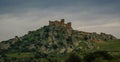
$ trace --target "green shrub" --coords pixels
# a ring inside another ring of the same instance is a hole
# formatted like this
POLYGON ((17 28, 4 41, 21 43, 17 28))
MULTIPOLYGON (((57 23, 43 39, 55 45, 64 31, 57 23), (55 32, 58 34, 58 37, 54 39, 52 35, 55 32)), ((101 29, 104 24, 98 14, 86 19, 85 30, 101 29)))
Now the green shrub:
POLYGON ((66 60, 65 62, 81 62, 81 58, 77 55, 73 53, 71 54, 70 55, 66 60))
POLYGON ((91 53, 87 54, 84 58, 84 62, 93 62, 94 60, 98 60, 98 58, 102 58, 104 60, 111 60, 112 58, 111 54, 110 56, 106 51, 98 51, 91 53))

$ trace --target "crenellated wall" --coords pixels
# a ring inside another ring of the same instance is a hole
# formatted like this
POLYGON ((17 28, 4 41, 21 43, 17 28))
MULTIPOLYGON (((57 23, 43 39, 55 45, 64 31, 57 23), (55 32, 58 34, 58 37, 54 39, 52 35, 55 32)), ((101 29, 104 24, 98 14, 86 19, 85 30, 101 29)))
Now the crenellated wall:
POLYGON ((60 26, 58 25, 64 26, 68 29, 72 29, 71 24, 71 22, 69 22, 66 24, 65 25, 65 20, 63 19, 61 19, 61 21, 56 20, 54 21, 49 21, 49 25, 51 25, 60 26))

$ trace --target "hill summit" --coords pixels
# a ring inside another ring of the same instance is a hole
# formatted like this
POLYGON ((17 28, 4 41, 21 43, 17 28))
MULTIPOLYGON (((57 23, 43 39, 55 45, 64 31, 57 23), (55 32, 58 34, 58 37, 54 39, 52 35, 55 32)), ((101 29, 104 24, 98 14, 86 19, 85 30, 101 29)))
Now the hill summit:
POLYGON ((29 31, 27 35, 26 33, 25 35, 20 37, 16 36, 14 37, 16 38, 8 39, 10 40, 0 42, 0 52, 6 51, 7 53, 7 51, 12 52, 33 52, 35 51, 47 54, 52 53, 60 54, 61 53, 69 53, 73 51, 78 51, 88 49, 96 49, 100 47, 94 44, 95 43, 101 43, 109 40, 113 40, 117 38, 109 34, 102 33, 98 34, 94 32, 92 33, 86 32, 75 30, 72 29, 71 24, 72 26, 71 22, 69 22, 65 24, 65 20, 63 19, 60 20, 62 21, 49 21, 49 25, 42 27, 41 28, 34 31, 29 31))

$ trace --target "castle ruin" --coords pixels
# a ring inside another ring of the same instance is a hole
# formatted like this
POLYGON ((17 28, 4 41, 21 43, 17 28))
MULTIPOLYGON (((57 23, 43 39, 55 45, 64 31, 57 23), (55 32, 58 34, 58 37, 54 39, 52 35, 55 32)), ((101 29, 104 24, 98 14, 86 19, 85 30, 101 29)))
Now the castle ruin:
POLYGON ((63 19, 60 20, 62 21, 55 20, 57 21, 49 21, 49 25, 62 26, 66 27, 68 29, 72 29, 71 24, 71 22, 69 22, 65 24, 65 20, 63 19))

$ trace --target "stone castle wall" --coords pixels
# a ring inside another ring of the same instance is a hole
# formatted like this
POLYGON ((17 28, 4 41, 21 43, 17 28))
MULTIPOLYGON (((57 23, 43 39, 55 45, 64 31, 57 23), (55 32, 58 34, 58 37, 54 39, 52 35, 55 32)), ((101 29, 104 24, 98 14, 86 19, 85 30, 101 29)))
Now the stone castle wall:
POLYGON ((60 26, 58 25, 64 26, 68 29, 72 29, 71 24, 72 26, 71 22, 69 22, 66 24, 65 25, 65 20, 63 19, 60 20, 62 21, 55 20, 57 21, 49 21, 49 25, 51 25, 60 26))

